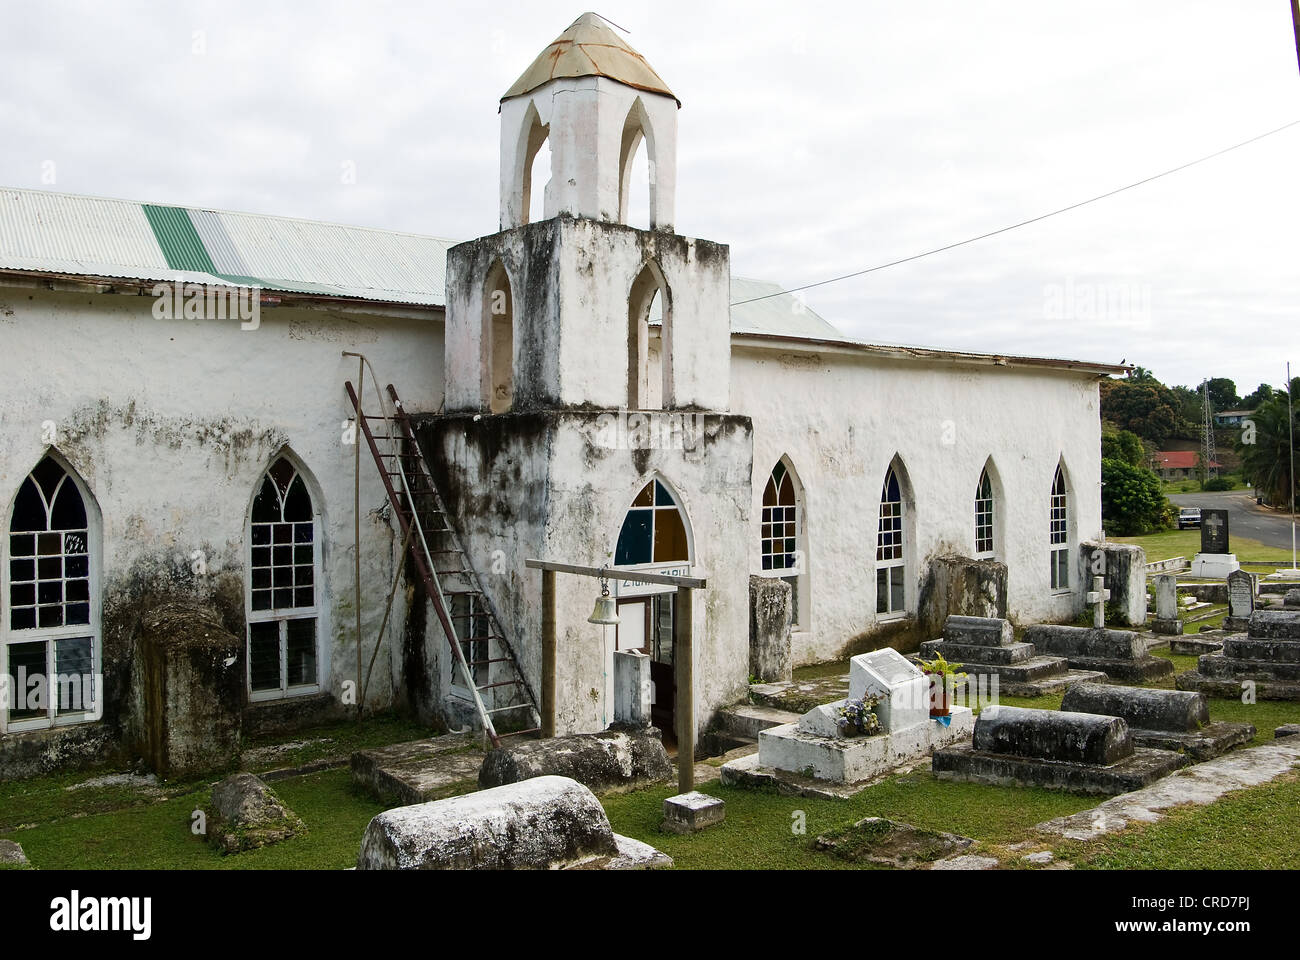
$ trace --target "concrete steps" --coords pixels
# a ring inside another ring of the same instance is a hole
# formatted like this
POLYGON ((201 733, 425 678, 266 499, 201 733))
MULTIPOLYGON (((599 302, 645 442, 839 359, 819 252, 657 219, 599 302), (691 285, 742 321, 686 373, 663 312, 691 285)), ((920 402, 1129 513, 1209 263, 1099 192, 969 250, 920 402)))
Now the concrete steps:
POLYGON ((962 644, 945 641, 925 641, 921 646, 921 653, 924 658, 933 658, 936 654, 953 663, 979 663, 991 665, 1001 665, 1022 664, 1034 658, 1035 650, 1032 644, 1024 643, 1015 643, 1004 646, 962 644))

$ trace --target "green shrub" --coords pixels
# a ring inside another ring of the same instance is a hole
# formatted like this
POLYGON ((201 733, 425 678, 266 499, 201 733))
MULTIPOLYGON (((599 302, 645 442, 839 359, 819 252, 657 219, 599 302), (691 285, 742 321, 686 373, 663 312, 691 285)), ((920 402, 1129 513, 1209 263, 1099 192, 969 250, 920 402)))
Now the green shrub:
POLYGON ((1208 492, 1228 491, 1233 489, 1234 485, 1231 479, 1227 476, 1209 477, 1202 485, 1202 490, 1208 492))
POLYGON ((1118 459, 1102 458, 1102 515, 1108 534, 1116 536, 1138 536, 1172 526, 1178 511, 1162 493, 1158 476, 1151 470, 1135 466, 1118 459))

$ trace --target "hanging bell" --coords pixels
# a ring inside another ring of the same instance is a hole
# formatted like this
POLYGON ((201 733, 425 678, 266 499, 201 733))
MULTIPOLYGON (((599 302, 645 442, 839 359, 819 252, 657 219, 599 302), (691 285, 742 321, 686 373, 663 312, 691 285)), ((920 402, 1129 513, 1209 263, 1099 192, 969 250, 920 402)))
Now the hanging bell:
POLYGON ((620 621, 617 611, 617 601, 609 595, 607 582, 602 576, 601 583, 601 594, 596 600, 592 615, 588 619, 588 623, 603 625, 617 625, 620 621))

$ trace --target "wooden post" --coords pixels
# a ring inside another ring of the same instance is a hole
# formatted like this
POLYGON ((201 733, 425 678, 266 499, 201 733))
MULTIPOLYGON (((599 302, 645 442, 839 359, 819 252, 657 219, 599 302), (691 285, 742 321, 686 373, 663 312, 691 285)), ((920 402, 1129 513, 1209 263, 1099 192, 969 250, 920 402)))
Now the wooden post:
POLYGON ((678 629, 674 649, 674 656, 676 691, 675 700, 678 755, 678 792, 684 794, 694 790, 694 754, 695 750, 694 729, 693 666, 693 590, 682 586, 676 596, 678 629))
POLYGON ((543 570, 542 579, 542 669, 541 738, 554 738, 556 730, 556 666, 557 646, 556 623, 556 573, 551 570, 543 570))

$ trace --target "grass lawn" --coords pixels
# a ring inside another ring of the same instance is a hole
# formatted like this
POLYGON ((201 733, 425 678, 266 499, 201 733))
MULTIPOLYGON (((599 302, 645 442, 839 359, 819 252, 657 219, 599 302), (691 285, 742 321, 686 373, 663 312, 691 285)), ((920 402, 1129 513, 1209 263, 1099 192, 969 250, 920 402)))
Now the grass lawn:
MULTIPOLYGON (((1170 530, 1139 537, 1109 537, 1117 543, 1137 544, 1145 550, 1147 563, 1181 556, 1190 562, 1200 549, 1200 530, 1193 528, 1184 530, 1170 530)), ((1274 567, 1280 564, 1290 565, 1291 551, 1267 546, 1258 541, 1233 535, 1230 547, 1244 564, 1259 564, 1274 567)))

